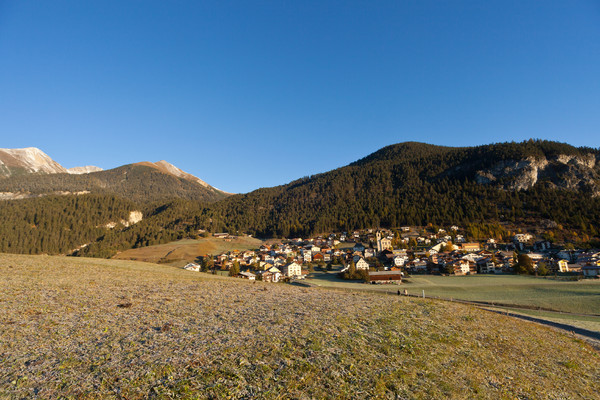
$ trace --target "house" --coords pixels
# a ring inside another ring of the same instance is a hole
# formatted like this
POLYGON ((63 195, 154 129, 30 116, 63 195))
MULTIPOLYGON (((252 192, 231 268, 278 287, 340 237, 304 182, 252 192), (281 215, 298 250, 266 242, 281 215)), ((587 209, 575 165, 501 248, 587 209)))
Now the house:
POLYGON ((461 249, 465 251, 478 251, 480 250, 480 246, 479 243, 462 243, 460 246, 461 249))
POLYGON ((562 273, 563 272, 569 272, 569 268, 567 260, 563 259, 557 262, 558 271, 562 273))
POLYGON ((534 242, 533 248, 540 251, 544 251, 547 250, 551 248, 551 243, 547 241, 539 241, 535 243, 534 242))
POLYGON ((359 258, 355 263, 356 270, 368 270, 369 268, 369 264, 363 259, 365 258, 359 258))
POLYGON ((302 275, 301 265, 295 262, 293 262, 283 266, 281 270, 284 276, 290 277, 290 278, 294 277, 298 277, 302 275))
POLYGON ((366 248, 364 251, 364 254, 365 258, 375 257, 375 249, 370 248, 366 248))
POLYGON ((448 263, 447 266, 448 266, 450 271, 452 271, 456 275, 466 275, 471 273, 471 270, 469 261, 462 259, 457 259, 459 260, 454 260, 448 263))
POLYGON ((407 260, 408 259, 404 256, 402 256, 398 255, 393 258, 393 262, 394 266, 403 266, 407 260))
POLYGON ((427 271, 427 262, 419 260, 415 260, 410 264, 410 268, 416 272, 420 272, 423 273, 427 271))
POLYGON ((200 265, 193 263, 189 263, 184 267, 183 267, 185 270, 199 272, 200 270, 200 265))
POLYGON ((266 245, 261 245, 259 250, 262 252, 267 252, 271 250, 270 246, 266 245))
POLYGON ((476 262, 477 270, 478 273, 502 273, 502 264, 493 261, 491 257, 486 257, 481 259, 476 262))
POLYGON ((254 273, 247 271, 243 271, 245 272, 240 272, 238 275, 238 277, 245 279, 247 279, 253 281, 255 280, 256 276, 254 273))
POLYGON ((596 265, 586 265, 581 268, 584 277, 590 277, 595 278, 600 277, 600 266, 596 265))
POLYGON ((276 267, 272 267, 267 270, 262 272, 260 275, 261 275, 261 279, 265 282, 271 282, 275 283, 279 281, 282 275, 281 271, 277 268, 276 267))
POLYGON ((371 283, 390 283, 394 282, 399 283, 402 281, 402 271, 370 271, 368 274, 371 283))
POLYGON ((536 264, 543 260, 544 259, 544 255, 543 254, 530 252, 530 253, 527 254, 534 264, 536 264))
POLYGON ((357 252, 361 252, 362 253, 365 249, 365 247, 362 243, 358 243, 353 247, 353 251, 357 252))
POLYGON ((311 262, 312 260, 312 255, 311 251, 307 250, 305 251, 304 251, 302 255, 304 263, 305 262, 311 262))
POLYGON ((531 240, 533 238, 531 234, 515 234, 513 238, 513 242, 518 243, 526 243, 531 240))
POLYGON ((324 255, 320 253, 316 253, 312 258, 315 262, 324 261, 324 255))
POLYGON ((447 246, 447 242, 441 241, 440 242, 429 249, 430 254, 435 254, 441 252, 443 247, 447 246))

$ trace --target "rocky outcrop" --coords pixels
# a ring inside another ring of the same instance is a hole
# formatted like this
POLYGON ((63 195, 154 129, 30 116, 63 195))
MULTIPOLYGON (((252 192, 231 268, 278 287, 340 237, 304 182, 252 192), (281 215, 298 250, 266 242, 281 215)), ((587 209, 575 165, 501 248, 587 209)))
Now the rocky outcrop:
POLYGON ((476 182, 480 184, 494 184, 509 190, 528 190, 541 181, 556 188, 570 190, 584 190, 595 196, 600 196, 600 164, 596 155, 590 153, 581 155, 570 155, 562 154, 551 158, 531 156, 521 160, 504 160, 494 164, 491 168, 477 171, 475 177, 476 182))
POLYGON ((120 222, 120 225, 126 228, 139 222, 143 220, 143 215, 141 211, 131 211, 127 220, 122 219, 119 223, 113 221, 106 223, 108 224, 103 225, 103 227, 108 229, 112 229, 116 228, 119 224, 120 222))

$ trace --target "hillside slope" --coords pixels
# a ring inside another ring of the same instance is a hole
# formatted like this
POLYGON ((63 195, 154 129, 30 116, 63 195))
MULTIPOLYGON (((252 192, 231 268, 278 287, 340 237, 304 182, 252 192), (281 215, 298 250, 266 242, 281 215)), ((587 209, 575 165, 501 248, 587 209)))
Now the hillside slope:
POLYGON ((211 207, 214 212, 213 223, 222 225, 231 231, 239 230, 263 236, 279 235, 290 236, 332 231, 344 231, 375 226, 392 227, 408 225, 467 223, 495 220, 551 219, 566 225, 590 230, 589 234, 596 235, 592 228, 600 223, 600 153, 597 149, 577 148, 561 143, 541 141, 528 141, 521 143, 504 143, 474 147, 456 148, 409 142, 386 147, 350 165, 325 173, 304 178, 279 187, 262 189, 243 195, 232 196, 211 207))
MULTIPOLYGON (((574 240, 595 245, 600 244, 600 198, 598 192, 599 150, 575 147, 555 142, 529 141, 460 148, 436 146, 419 143, 403 143, 386 147, 350 165, 325 173, 297 180, 286 185, 262 189, 246 194, 229 196, 213 188, 164 172, 166 168, 161 162, 124 166, 116 169, 76 176, 63 174, 45 175, 40 189, 38 176, 29 175, 0 180, 0 187, 8 184, 11 191, 27 186, 31 192, 86 190, 111 196, 125 197, 139 203, 145 217, 140 223, 126 229, 110 229, 76 253, 80 255, 109 257, 120 251, 196 236, 199 228, 214 232, 245 232, 262 238, 277 236, 291 237, 380 226, 392 228, 404 225, 468 225, 492 222, 508 222, 517 226, 553 221, 551 225, 563 227, 556 237, 571 235, 574 240)), ((2 232, 12 245, 4 251, 30 253, 32 249, 15 245, 29 243, 21 239, 28 227, 17 231, 8 226, 2 232)), ((0 210, 22 221, 30 221, 32 217, 16 205, 0 203, 0 210)), ((55 223, 46 227, 46 234, 55 234, 71 227, 55 223)), ((65 209, 50 207, 49 211, 77 215, 70 202, 65 209)), ((41 243, 35 241, 33 249, 45 249, 41 243)), ((76 248, 83 243, 73 242, 67 245, 76 248)))
POLYGON ((14 176, 0 180, 0 190, 3 194, 4 199, 33 197, 50 194, 88 193, 117 195, 134 201, 145 202, 162 201, 177 198, 209 202, 218 200, 226 197, 226 193, 214 188, 194 176, 179 176, 158 167, 151 163, 140 163, 127 165, 110 170, 80 174, 55 174, 39 175, 29 174, 14 176))
POLYGON ((22 199, 53 194, 60 195, 88 193, 117 195, 131 200, 143 202, 161 201, 179 198, 202 201, 215 201, 226 197, 229 193, 218 190, 200 179, 163 160, 155 163, 145 162, 130 164, 106 171, 94 166, 78 167, 66 169, 37 148, 26 148, 24 149, 0 149, 0 200, 22 199))
POLYGON ((584 342, 540 326, 458 304, 393 296, 338 292, 276 284, 252 283, 232 278, 223 278, 152 264, 109 260, 0 255, 0 299, 2 303, 0 338, 1 369, 0 392, 5 398, 122 398, 133 399, 158 398, 320 398, 359 399, 375 398, 522 399, 596 398, 599 391, 600 359, 598 353, 584 342))

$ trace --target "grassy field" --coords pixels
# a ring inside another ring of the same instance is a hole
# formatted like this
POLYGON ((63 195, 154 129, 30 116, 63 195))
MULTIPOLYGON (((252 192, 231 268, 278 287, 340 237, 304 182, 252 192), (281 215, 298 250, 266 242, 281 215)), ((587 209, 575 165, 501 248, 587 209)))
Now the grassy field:
POLYGON ((426 295, 438 297, 474 301, 483 301, 545 308, 565 312, 600 315, 600 281, 585 280, 579 281, 563 281, 525 276, 509 275, 438 276, 430 275, 414 275, 400 286, 394 285, 370 285, 345 281, 338 278, 335 273, 315 273, 309 281, 319 286, 363 290, 367 288, 371 290, 390 291, 407 290, 409 294, 421 295, 424 289, 426 295))
POLYGON ((417 398, 548 399, 597 398, 600 388, 600 355, 585 342, 537 325, 486 312, 467 305, 402 297, 344 292, 221 278, 162 265, 128 261, 32 256, 0 255, 0 398, 87 398, 91 399, 200 398, 348 398, 417 398))
POLYGON ((193 240, 189 239, 159 245, 127 250, 120 253, 113 257, 114 259, 143 261, 150 262, 172 263, 180 261, 190 262, 195 261, 197 257, 209 254, 214 255, 233 250, 247 250, 259 248, 263 243, 261 240, 249 237, 239 237, 229 242, 224 239, 209 238, 193 240))
POLYGON ((591 331, 596 332, 600 332, 600 317, 596 316, 585 316, 569 314, 565 313, 534 310, 512 308, 508 307, 485 307, 492 310, 507 311, 512 313, 539 318, 545 320, 562 324, 566 324, 591 331))

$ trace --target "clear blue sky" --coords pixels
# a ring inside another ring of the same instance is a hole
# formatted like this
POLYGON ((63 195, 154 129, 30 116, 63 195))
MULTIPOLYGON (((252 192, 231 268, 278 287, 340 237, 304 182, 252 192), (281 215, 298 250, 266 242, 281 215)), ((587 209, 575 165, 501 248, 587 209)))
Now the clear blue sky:
POLYGON ((107 169, 134 162, 166 160, 215 186, 231 192, 245 192, 343 166, 389 144, 411 141, 460 146, 540 138, 600 148, 600 2, 563 0, 381 1, 61 1, 0 0, 0 148, 38 147, 66 167, 93 164, 107 169))

